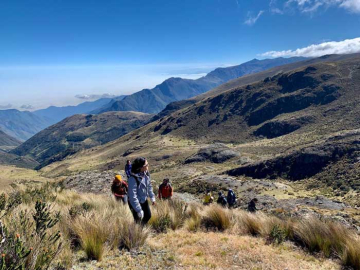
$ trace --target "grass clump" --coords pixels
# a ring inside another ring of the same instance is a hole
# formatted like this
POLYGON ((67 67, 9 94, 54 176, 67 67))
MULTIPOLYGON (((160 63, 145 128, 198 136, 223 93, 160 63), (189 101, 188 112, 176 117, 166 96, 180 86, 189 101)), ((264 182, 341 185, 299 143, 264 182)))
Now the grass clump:
POLYGON ((122 248, 129 250, 137 249, 145 244, 146 240, 150 234, 150 231, 145 227, 133 222, 128 222, 130 223, 124 223, 122 227, 122 229, 120 235, 119 247, 122 248))
POLYGON ((156 232, 161 233, 165 233, 169 229, 175 230, 182 227, 187 217, 186 212, 187 208, 186 204, 180 201, 176 200, 168 200, 166 201, 161 201, 154 207, 152 212, 152 216, 149 222, 149 224, 156 232))
POLYGON ((226 210, 219 206, 215 205, 210 207, 202 218, 201 222, 202 226, 208 230, 212 230, 214 229, 220 231, 224 231, 229 228, 230 228, 231 223, 231 219, 229 214, 226 210))

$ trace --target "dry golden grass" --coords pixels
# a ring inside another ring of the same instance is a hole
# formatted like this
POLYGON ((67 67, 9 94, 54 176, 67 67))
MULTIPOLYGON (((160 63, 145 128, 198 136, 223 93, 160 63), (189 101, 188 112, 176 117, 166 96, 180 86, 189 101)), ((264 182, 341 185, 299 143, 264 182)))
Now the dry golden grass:
MULTIPOLYGON (((157 261, 156 256, 152 252, 159 250, 165 251, 169 257, 166 265, 175 266, 180 269, 222 269, 226 268, 257 269, 337 269, 337 264, 327 259, 317 259, 305 251, 320 252, 325 257, 337 258, 341 260, 342 264, 348 266, 359 267, 360 241, 354 233, 339 223, 321 221, 315 218, 305 219, 299 221, 283 220, 260 213, 252 214, 236 209, 228 210, 215 205, 209 206, 194 204, 187 206, 183 203, 178 201, 163 201, 152 207, 153 216, 148 227, 143 227, 135 223, 127 205, 123 205, 112 198, 104 195, 80 194, 66 190, 57 193, 52 210, 61 212, 62 217, 58 225, 53 229, 62 231, 62 238, 65 245, 57 259, 63 261, 64 266, 69 267, 78 257, 73 253, 79 248, 84 251, 88 259, 102 260, 102 264, 107 265, 109 256, 121 250, 140 249, 150 247, 149 256, 155 256, 149 261, 157 261), (266 245, 268 239, 274 232, 274 227, 288 241, 279 245, 266 245), (297 248, 291 243, 300 244, 297 248), (168 232, 159 234, 154 232, 168 232), (302 245, 306 250, 300 249, 302 245)), ((23 210, 32 211, 31 203, 22 203, 7 221, 8 225, 23 210)), ((25 233, 17 223, 13 221, 13 226, 19 229, 20 234, 25 233)), ((117 259, 122 264, 122 256, 117 259)), ((133 262, 129 262, 128 266, 134 266, 133 262)))
POLYGON ((266 245, 265 240, 261 238, 256 238, 248 236, 242 236, 226 233, 202 232, 192 233, 180 230, 181 231, 170 232, 166 234, 155 235, 149 239, 149 242, 154 248, 170 250, 177 269, 272 269, 289 269, 293 270, 300 269, 312 269, 316 270, 325 269, 339 269, 338 263, 332 261, 314 257, 305 253, 289 243, 280 246, 266 245))
POLYGON ((8 191, 10 188, 11 184, 16 183, 26 183, 28 182, 37 183, 41 184, 46 182, 51 181, 51 179, 41 176, 39 172, 30 169, 18 168, 14 166, 8 166, 0 165, 0 182, 1 190, 4 191, 8 191))

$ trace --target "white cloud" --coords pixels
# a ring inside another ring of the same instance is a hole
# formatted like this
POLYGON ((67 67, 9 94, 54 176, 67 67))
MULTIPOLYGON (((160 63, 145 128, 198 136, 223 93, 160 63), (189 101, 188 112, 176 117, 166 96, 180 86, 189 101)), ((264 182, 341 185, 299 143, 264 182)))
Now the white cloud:
POLYGON ((301 12, 306 13, 313 13, 320 9, 326 9, 332 6, 340 7, 348 10, 349 12, 354 13, 360 13, 360 0, 288 0, 285 4, 286 8, 293 5, 301 11, 301 12))
POLYGON ((284 12, 284 11, 277 7, 277 0, 271 0, 269 6, 269 11, 273 14, 283 14, 284 12))
POLYGON ((264 12, 263 10, 260 10, 258 14, 255 17, 250 14, 252 13, 248 13, 248 17, 246 21, 244 23, 251 26, 252 24, 253 26, 264 12))
POLYGON ((344 0, 346 1, 341 1, 343 2, 339 5, 342 7, 347 9, 352 12, 356 13, 360 13, 360 0, 344 0))
POLYGON ((353 39, 349 39, 337 42, 334 41, 330 42, 326 42, 319 44, 314 44, 303 48, 299 48, 295 50, 277 51, 271 51, 261 54, 261 56, 266 57, 292 57, 296 56, 313 57, 319 57, 323 55, 332 54, 341 54, 360 53, 360 38, 355 38, 353 39))
POLYGON ((14 106, 11 104, 7 104, 5 105, 0 105, 0 110, 3 110, 12 108, 14 106))
POLYGON ((95 100, 103 98, 112 98, 116 97, 116 95, 108 94, 102 94, 100 95, 93 94, 89 95, 76 95, 75 97, 82 100, 95 100))

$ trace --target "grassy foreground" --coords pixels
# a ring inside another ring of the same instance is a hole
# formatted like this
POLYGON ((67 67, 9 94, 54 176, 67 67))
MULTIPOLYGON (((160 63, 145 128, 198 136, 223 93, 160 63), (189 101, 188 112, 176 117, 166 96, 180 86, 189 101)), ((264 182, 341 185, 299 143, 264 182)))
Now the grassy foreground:
POLYGON ((280 219, 274 216, 268 216, 261 213, 252 214, 239 210, 229 210, 215 206, 204 206, 197 204, 187 205, 179 201, 159 202, 153 209, 153 216, 146 228, 134 223, 128 207, 120 205, 109 196, 89 194, 80 194, 49 184, 41 188, 28 189, 0 196, 0 218, 2 227, 0 233, 1 270, 10 269, 69 269, 75 265, 79 269, 90 269, 149 268, 149 266, 157 268, 202 269, 220 269, 224 268, 257 269, 339 269, 341 265, 360 270, 360 240, 355 232, 341 224, 331 221, 322 221, 314 217, 298 219, 280 219))

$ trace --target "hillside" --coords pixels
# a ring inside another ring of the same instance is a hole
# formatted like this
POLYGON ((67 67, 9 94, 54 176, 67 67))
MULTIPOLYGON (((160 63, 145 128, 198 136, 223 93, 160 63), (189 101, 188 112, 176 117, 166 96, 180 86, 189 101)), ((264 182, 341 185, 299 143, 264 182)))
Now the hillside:
POLYGON ((203 93, 230 80, 249 74, 255 73, 277 66, 300 61, 306 58, 295 57, 293 58, 282 58, 259 60, 255 59, 237 66, 216 69, 205 76, 196 80, 176 78, 170 78, 166 80, 152 89, 145 89, 125 97, 123 100, 112 102, 101 109, 93 111, 93 113, 100 113, 110 111, 137 111, 147 113, 158 113, 163 109, 171 102, 190 98, 203 93))
POLYGON ((135 112, 110 112, 98 115, 74 115, 40 132, 11 152, 11 153, 22 156, 28 156, 33 158, 39 162, 43 166, 62 159, 81 150, 103 144, 114 140, 129 132, 142 126, 148 122, 152 115, 135 112))
POLYGON ((114 99, 108 98, 103 98, 93 101, 89 102, 84 102, 78 105, 74 106, 65 106, 61 107, 51 106, 45 109, 38 110, 33 112, 36 115, 48 119, 50 125, 57 123, 66 118, 76 114, 85 114, 89 113, 94 110, 98 109, 105 105, 114 100, 121 100, 124 96, 120 96, 114 99))
POLYGON ((33 113, 26 111, 20 111, 13 109, 8 110, 0 110, 0 129, 4 132, 12 137, 16 138, 17 140, 24 141, 28 139, 40 131, 49 126, 49 122, 45 117, 38 116, 33 113))
POLYGON ((29 157, 21 157, 17 155, 6 152, 0 149, 0 165, 7 166, 15 166, 21 168, 25 168, 32 169, 38 166, 39 164, 37 161, 29 157))
POLYGON ((214 96, 216 96, 233 88, 244 86, 266 79, 266 78, 275 76, 277 74, 287 72, 299 68, 304 67, 318 63, 333 61, 338 61, 343 60, 350 59, 354 57, 354 55, 328 55, 317 58, 314 58, 283 65, 275 67, 259 72, 252 74, 245 75, 222 84, 209 91, 186 100, 182 100, 173 102, 167 105, 159 114, 154 117, 154 120, 158 120, 162 117, 169 115, 173 112, 184 108, 204 99, 214 96))
MULTIPOLYGON (((274 181, 301 180, 320 188, 328 195, 335 194, 344 195, 354 189, 356 196, 345 199, 355 203, 359 195, 360 171, 356 163, 359 157, 360 99, 360 55, 353 55, 346 59, 315 64, 272 76, 250 85, 235 87, 216 96, 208 98, 132 132, 111 143, 77 154, 69 160, 53 164, 43 169, 44 173, 54 175, 92 169, 106 170, 123 168, 126 159, 147 155, 157 178, 171 177, 177 186, 185 191, 197 194, 208 185, 212 186, 223 179, 223 174, 231 174, 244 181, 249 177, 274 181), (308 167, 309 162, 314 165, 312 171, 305 171, 301 177, 294 179, 292 175, 298 163, 300 169, 308 167), (271 174, 262 169, 269 166, 275 171, 271 174), (190 187, 186 184, 193 181, 202 183, 190 187), (209 178, 198 179, 202 174, 209 175, 209 178), (215 142, 223 142, 220 146, 214 147, 215 142)), ((250 195, 233 178, 229 183, 234 183, 245 198, 250 195)), ((270 190, 257 191, 274 206, 273 198, 267 197, 270 190)), ((254 182, 249 180, 251 187, 254 182)))
POLYGON ((294 132, 298 133, 311 132, 322 134, 343 130, 360 128, 358 119, 360 115, 359 101, 360 97, 359 92, 360 71, 358 67, 360 60, 360 55, 352 59, 336 62, 330 62, 317 64, 286 73, 281 73, 272 77, 267 77, 262 81, 249 85, 232 89, 216 96, 207 98, 185 109, 178 111, 159 121, 154 131, 163 135, 171 133, 172 135, 203 142, 220 141, 220 142, 237 143, 253 140, 260 137, 273 138, 294 132))
POLYGON ((20 145, 21 143, 20 141, 8 135, 0 130, 0 150, 8 150, 12 148, 14 148, 20 145))

